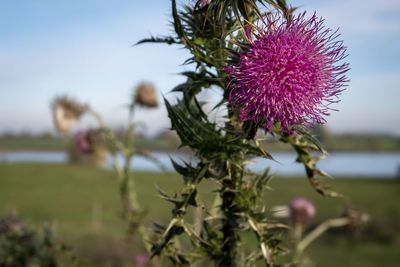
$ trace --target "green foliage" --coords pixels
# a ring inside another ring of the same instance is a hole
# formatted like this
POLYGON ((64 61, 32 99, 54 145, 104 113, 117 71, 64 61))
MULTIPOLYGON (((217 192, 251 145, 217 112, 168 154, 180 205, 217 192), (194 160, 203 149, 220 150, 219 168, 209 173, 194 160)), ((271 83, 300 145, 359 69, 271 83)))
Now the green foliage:
POLYGON ((328 174, 317 168, 316 163, 326 155, 326 151, 322 148, 319 142, 315 137, 308 133, 300 130, 301 135, 296 134, 289 136, 283 135, 280 140, 285 143, 289 143, 293 147, 296 152, 298 156, 296 161, 304 166, 306 174, 312 186, 323 196, 336 197, 341 196, 336 191, 331 190, 329 186, 323 183, 319 176, 331 177, 328 174), (315 154, 321 154, 316 156, 315 154))
MULTIPOLYGON (((0 266, 5 267, 27 267, 31 266, 52 267, 61 266, 61 256, 65 256, 69 251, 68 247, 56 243, 50 229, 46 228, 41 232, 37 232, 26 226, 20 221, 12 216, 8 218, 5 218, 0 221, 1 226, 0 237, 0 266)), ((74 257, 68 256, 71 266, 75 263, 77 263, 74 257)))

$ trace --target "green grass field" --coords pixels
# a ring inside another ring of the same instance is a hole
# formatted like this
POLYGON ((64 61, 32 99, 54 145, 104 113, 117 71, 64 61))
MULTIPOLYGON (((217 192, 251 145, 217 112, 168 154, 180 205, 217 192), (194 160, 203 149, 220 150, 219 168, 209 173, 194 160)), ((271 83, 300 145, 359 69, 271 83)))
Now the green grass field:
MULTIPOLYGON (((103 243, 118 242, 124 238, 125 226, 119 217, 119 198, 117 184, 112 173, 80 166, 33 164, 0 164, 0 217, 12 213, 17 213, 28 222, 38 227, 46 223, 51 225, 59 238, 78 250, 90 254, 95 249, 101 251, 103 243)), ((274 190, 267 191, 265 202, 268 207, 285 204, 292 198, 298 196, 305 196, 316 203, 318 215, 314 223, 337 216, 345 206, 361 208, 371 216, 371 222, 364 232, 356 238, 350 238, 345 234, 330 233, 311 246, 308 255, 320 266, 326 267, 335 266, 398 266, 400 259, 400 180, 387 180, 341 179, 330 181, 336 190, 345 195, 344 199, 329 199, 319 196, 309 185, 306 179, 276 177, 270 185, 274 190)), ((179 177, 174 174, 135 173, 140 201, 148 210, 148 220, 166 222, 170 213, 170 205, 158 198, 155 187, 156 185, 171 193, 179 189, 181 183, 179 177)), ((202 187, 202 197, 207 198, 211 188, 210 183, 202 187)))

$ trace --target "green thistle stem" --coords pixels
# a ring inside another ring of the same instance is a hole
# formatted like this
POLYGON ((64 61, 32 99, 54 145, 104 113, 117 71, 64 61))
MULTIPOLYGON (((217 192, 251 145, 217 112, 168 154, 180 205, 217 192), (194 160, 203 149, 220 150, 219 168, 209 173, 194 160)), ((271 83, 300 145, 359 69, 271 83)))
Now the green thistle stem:
MULTIPOLYGON (((143 246, 150 252, 151 250, 151 245, 146 241, 150 240, 150 236, 146 228, 141 223, 142 210, 139 203, 137 195, 135 181, 130 164, 135 152, 134 149, 134 123, 133 125, 134 106, 132 106, 129 111, 129 119, 126 140, 126 145, 122 144, 104 122, 100 114, 89 108, 88 113, 92 115, 99 124, 103 131, 106 142, 112 146, 111 152, 114 171, 116 172, 120 188, 120 194, 123 211, 123 217, 128 223, 128 232, 130 236, 136 231, 140 235, 143 246), (124 164, 122 168, 118 160, 116 151, 122 152, 124 156, 124 164)), ((156 266, 159 266, 158 262, 154 262, 156 266)))
POLYGON ((303 230, 304 228, 302 223, 295 223, 293 231, 294 244, 295 244, 293 260, 294 263, 298 262, 300 260, 302 253, 302 249, 300 245, 302 238, 303 234, 303 230))
POLYGON ((347 226, 350 222, 349 218, 337 218, 328 220, 320 224, 303 238, 302 239, 303 228, 301 224, 296 224, 294 229, 295 243, 295 250, 294 254, 293 261, 296 264, 300 262, 304 251, 312 242, 328 230, 332 228, 347 226))
POLYGON ((129 111, 129 117, 128 128, 126 134, 126 148, 124 152, 124 159, 125 157, 123 176, 120 189, 121 191, 121 197, 124 204, 124 213, 127 218, 128 216, 129 228, 129 232, 132 233, 137 229, 140 223, 140 215, 142 211, 138 201, 135 182, 132 172, 131 167, 131 162, 134 155, 134 126, 132 121, 134 112, 134 107, 131 107, 129 111))
POLYGON ((238 223, 239 215, 239 209, 236 203, 237 194, 238 188, 239 172, 231 166, 228 161, 228 168, 230 172, 229 178, 225 179, 220 192, 220 196, 222 201, 221 206, 221 210, 224 216, 223 222, 222 226, 221 231, 223 235, 222 239, 221 258, 218 263, 218 267, 233 267, 237 266, 237 248, 240 241, 240 237, 238 232, 239 228, 239 221, 238 223))
POLYGON ((331 228, 342 227, 348 225, 350 222, 349 218, 337 218, 328 220, 319 225, 299 242, 298 247, 299 252, 302 253, 311 243, 325 232, 331 228))

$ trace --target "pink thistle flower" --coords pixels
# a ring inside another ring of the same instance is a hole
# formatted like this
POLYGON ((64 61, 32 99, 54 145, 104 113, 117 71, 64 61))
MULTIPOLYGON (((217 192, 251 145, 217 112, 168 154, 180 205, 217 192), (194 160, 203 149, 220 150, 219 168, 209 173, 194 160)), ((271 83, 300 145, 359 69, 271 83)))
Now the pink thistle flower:
POLYGON ((347 55, 342 41, 337 41, 338 33, 324 27, 324 20, 314 15, 306 20, 306 12, 286 20, 279 12, 277 15, 269 14, 261 21, 262 27, 255 27, 255 40, 251 40, 247 51, 240 53, 238 63, 227 67, 229 96, 228 101, 232 107, 239 108, 241 121, 252 121, 270 131, 276 124, 280 124, 283 132, 288 133, 293 132, 293 126, 307 126, 326 123, 323 116, 329 115, 329 104, 338 102, 338 96, 344 89, 349 81, 345 75, 349 68, 348 63, 340 63, 347 55))
POLYGON ((290 217, 295 224, 297 223, 304 224, 305 224, 311 221, 314 217, 316 213, 316 211, 315 207, 312 202, 304 198, 294 198, 289 204, 290 217))
POLYGON ((75 134, 74 139, 75 145, 78 151, 83 154, 89 154, 93 152, 93 145, 91 144, 88 132, 82 131, 80 131, 75 134))
POLYGON ((135 266, 138 267, 143 267, 148 266, 150 262, 150 258, 147 254, 143 253, 141 254, 135 255, 134 260, 135 266))
POLYGON ((202 8, 208 5, 211 1, 212 0, 198 0, 196 1, 196 5, 197 5, 201 8, 202 8))

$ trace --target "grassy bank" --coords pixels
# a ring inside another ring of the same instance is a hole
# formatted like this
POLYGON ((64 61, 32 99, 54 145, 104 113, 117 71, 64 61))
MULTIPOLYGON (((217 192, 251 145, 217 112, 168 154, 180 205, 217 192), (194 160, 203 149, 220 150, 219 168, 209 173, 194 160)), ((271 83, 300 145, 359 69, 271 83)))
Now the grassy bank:
MULTIPOLYGON (((19 164, 0 164, 0 217, 15 211, 28 222, 38 226, 49 222, 56 230, 57 236, 68 242, 79 250, 91 255, 103 250, 102 244, 122 241, 125 228, 119 217, 119 202, 118 189, 112 173, 80 166, 19 164)), ((331 181, 335 189, 347 197, 340 199, 328 199, 318 196, 305 179, 276 177, 270 184, 273 189, 267 192, 265 201, 268 207, 285 204, 292 198, 298 196, 304 196, 316 202, 318 213, 315 223, 338 215, 346 205, 361 208, 371 216, 371 223, 364 234, 356 238, 346 238, 346 234, 330 234, 312 245, 308 253, 317 262, 317 266, 396 266, 400 260, 398 249, 400 242, 400 182, 393 180, 340 179, 331 181)), ((148 210, 148 218, 164 222, 169 218, 170 206, 156 196, 155 184, 171 193, 179 189, 181 183, 178 176, 171 174, 136 173, 137 183, 140 200, 148 210)), ((210 183, 202 188, 203 197, 207 197, 211 189, 210 183)))
MULTIPOLYGON (((328 151, 373 152, 400 152, 400 138, 396 137, 380 135, 357 135, 316 135, 323 145, 328 151)), ((39 151, 66 150, 72 143, 71 138, 59 137, 55 137, 50 135, 38 136, 0 136, 0 151, 9 151, 32 150, 39 151)), ((180 144, 179 139, 173 133, 169 133, 152 138, 147 138, 142 136, 138 136, 135 143, 137 149, 157 151, 175 151, 177 146, 180 144)), ((292 151, 291 147, 275 140, 269 139, 261 144, 269 151, 292 151)))
POLYGON ((30 136, 22 137, 17 137, 10 136, 6 137, 0 137, 0 152, 3 151, 55 151, 66 150, 68 145, 69 141, 61 138, 55 138, 47 136, 48 137, 28 137, 30 136))

